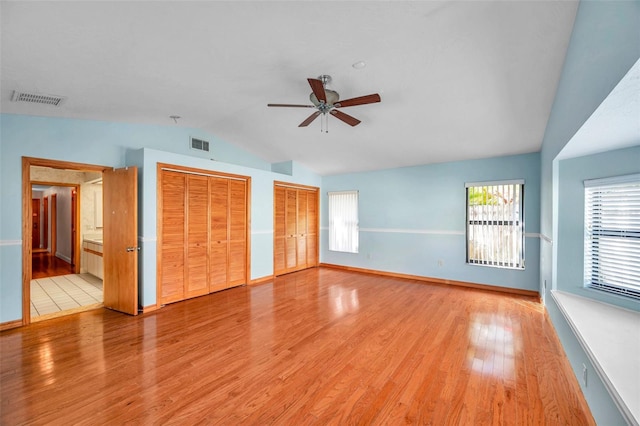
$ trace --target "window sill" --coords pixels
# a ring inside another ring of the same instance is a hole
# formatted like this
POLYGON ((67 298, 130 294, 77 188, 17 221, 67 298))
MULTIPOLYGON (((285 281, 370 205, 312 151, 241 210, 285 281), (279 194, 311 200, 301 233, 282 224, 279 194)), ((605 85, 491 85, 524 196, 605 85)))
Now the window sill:
POLYGON ((640 364, 637 360, 640 353, 640 313, 564 292, 552 291, 552 296, 586 353, 613 399, 629 424, 638 424, 640 420, 640 380, 640 364))

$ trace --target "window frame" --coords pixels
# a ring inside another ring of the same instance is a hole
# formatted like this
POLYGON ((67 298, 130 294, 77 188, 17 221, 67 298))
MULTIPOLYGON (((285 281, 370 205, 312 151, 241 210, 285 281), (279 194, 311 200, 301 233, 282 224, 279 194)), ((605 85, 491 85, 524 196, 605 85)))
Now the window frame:
POLYGON ((328 214, 329 226, 328 251, 359 254, 359 191, 355 190, 349 190, 347 191, 333 191, 327 192, 328 202, 328 214), (355 226, 351 225, 352 229, 346 226, 341 227, 342 229, 335 230, 336 222, 334 217, 332 216, 335 210, 333 207, 333 196, 339 196, 341 195, 355 195, 355 226), (346 238, 347 243, 339 244, 339 241, 336 241, 334 236, 336 232, 353 232, 354 234, 350 238, 346 238), (354 245, 345 247, 345 245, 350 243, 354 245), (338 246, 334 245, 338 242, 338 246))
MULTIPOLYGON (((604 193, 608 190, 627 188, 636 193, 631 187, 640 186, 640 174, 627 175, 596 179, 584 180, 584 251, 583 256, 584 266, 583 284, 584 288, 635 301, 640 301, 640 277, 631 272, 627 283, 624 278, 621 284, 614 282, 622 278, 621 267, 625 267, 624 253, 629 250, 628 255, 640 253, 640 224, 628 223, 627 227, 611 226, 611 222, 620 220, 620 213, 629 210, 628 204, 624 204, 621 208, 606 211, 602 210, 604 193), (607 275, 607 269, 614 272, 607 275), (610 223, 604 226, 602 221, 610 223), (594 230, 594 223, 599 225, 594 230), (602 256, 603 248, 607 249, 602 256), (626 244, 631 244, 623 249, 626 244)), ((640 192, 630 199, 631 205, 635 202, 640 201, 640 192)), ((632 261, 628 261, 629 266, 633 267, 632 261)), ((614 203, 610 197, 608 203, 614 203)), ((608 206, 615 208, 615 203, 608 206)), ((614 197, 620 196, 618 192, 614 197)), ((640 211, 636 206, 635 211, 640 211)), ((633 213, 628 216, 632 217, 633 213)))
POLYGON ((525 260, 525 179, 512 179, 507 180, 480 182, 471 182, 465 183, 465 254, 466 264, 476 266, 484 266, 515 270, 525 270, 526 263, 525 260), (474 241, 471 227, 475 225, 502 226, 514 227, 514 220, 505 221, 504 219, 494 220, 487 219, 481 220, 470 219, 470 213, 469 194, 470 188, 483 188, 495 186, 508 186, 506 185, 519 186, 518 215, 516 222, 516 231, 520 233, 519 244, 520 250, 517 262, 507 264, 495 259, 472 259, 470 244, 474 241), (496 223, 486 223, 488 222, 498 222, 496 223))

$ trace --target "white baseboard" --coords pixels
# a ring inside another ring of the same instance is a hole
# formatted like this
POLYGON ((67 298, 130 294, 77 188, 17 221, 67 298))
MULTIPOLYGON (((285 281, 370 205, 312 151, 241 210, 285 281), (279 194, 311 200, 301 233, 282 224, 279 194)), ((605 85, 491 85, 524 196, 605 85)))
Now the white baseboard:
POLYGON ((60 253, 61 252, 56 252, 55 256, 67 262, 68 263, 72 263, 71 258, 60 253))

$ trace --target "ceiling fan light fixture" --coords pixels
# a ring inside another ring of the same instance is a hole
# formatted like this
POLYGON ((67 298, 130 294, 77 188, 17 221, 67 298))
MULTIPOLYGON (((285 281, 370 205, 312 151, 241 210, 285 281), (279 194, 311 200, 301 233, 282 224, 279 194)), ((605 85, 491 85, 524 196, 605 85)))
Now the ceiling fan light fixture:
MULTIPOLYGON (((338 102, 339 98, 339 94, 335 91, 328 89, 325 88, 326 102, 327 105, 332 105, 337 102, 338 102)), ((311 102, 317 107, 322 103, 317 99, 316 95, 312 92, 309 97, 311 102)))

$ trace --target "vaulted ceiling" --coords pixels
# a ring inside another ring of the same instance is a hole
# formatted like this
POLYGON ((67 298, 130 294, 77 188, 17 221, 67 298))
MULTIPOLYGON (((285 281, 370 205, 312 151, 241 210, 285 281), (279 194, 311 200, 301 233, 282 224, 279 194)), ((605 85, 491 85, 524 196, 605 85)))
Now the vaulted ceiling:
POLYGON ((3 2, 1 6, 1 110, 10 113, 199 128, 272 162, 295 160, 322 175, 534 152, 539 151, 561 72, 577 8, 577 1, 268 1, 3 2), (297 126, 314 110, 302 108, 267 108, 267 103, 308 104, 311 91, 306 79, 325 74, 333 76, 329 87, 344 99, 379 92, 383 102, 342 109, 363 122, 355 128, 329 116, 329 133, 320 133, 320 119, 303 129, 297 126), (14 90, 59 95, 68 99, 59 107, 10 101, 14 90), (175 125, 170 115, 181 116, 175 125), (364 67, 352 66, 363 61, 364 67))

